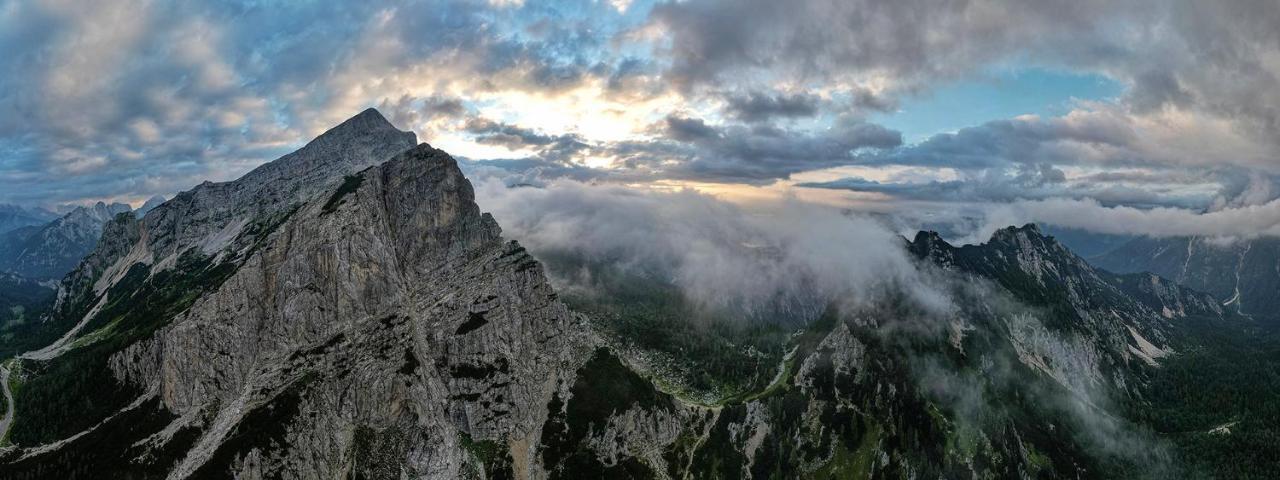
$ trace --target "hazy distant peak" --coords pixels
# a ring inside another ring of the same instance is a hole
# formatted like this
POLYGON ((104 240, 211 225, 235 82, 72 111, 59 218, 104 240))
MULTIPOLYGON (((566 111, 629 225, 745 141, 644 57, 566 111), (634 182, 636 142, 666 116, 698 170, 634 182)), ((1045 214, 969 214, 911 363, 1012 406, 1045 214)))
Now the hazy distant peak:
POLYGON ((161 195, 155 195, 150 198, 141 206, 135 210, 135 214, 140 218, 154 208, 164 203, 167 199, 161 195))

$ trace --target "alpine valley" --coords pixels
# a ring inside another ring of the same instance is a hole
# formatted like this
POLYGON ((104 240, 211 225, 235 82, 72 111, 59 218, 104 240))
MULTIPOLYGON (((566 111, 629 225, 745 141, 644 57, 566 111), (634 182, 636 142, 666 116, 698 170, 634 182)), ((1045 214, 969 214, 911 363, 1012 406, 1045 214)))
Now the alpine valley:
MULTIPOLYGON (((1280 462, 1280 340, 1258 315, 1274 309, 1274 298, 1250 290, 1234 278, 1276 263, 1272 245, 1206 254, 1196 240, 1127 243, 1103 265, 1126 273, 1098 269, 1032 224, 1001 229, 983 244, 957 246, 928 231, 893 245, 946 304, 938 304, 891 280, 883 294, 855 302, 821 296, 766 299, 747 322, 741 310, 700 306, 667 276, 648 275, 569 250, 528 251, 476 204, 476 191, 452 156, 393 126, 373 108, 348 119, 299 149, 230 182, 201 184, 137 213, 125 206, 100 204, 54 219, 22 211, 0 246, 4 414, 0 477, 8 479, 629 478, 689 479, 878 478, 1275 478, 1280 462), (587 292, 552 280, 589 271, 596 287, 587 292)), ((771 255, 767 248, 743 248, 742 255, 771 255)), ((1248 284, 1275 292, 1275 282, 1248 284)))

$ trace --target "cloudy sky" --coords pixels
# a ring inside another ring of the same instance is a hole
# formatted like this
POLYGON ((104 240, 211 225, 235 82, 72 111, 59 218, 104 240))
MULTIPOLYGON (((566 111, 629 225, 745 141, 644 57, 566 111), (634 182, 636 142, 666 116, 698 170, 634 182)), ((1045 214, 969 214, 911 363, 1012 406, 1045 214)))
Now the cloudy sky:
POLYGON ((288 151, 365 107, 378 107, 394 124, 467 161, 471 173, 540 186, 573 181, 640 189, 693 189, 741 204, 784 198, 875 211, 912 211, 921 216, 979 214, 1009 222, 1044 221, 1114 233, 1249 235, 1280 233, 1280 5, 1273 0, 1205 1, 801 0, 575 1, 140 1, 0 0, 0 202, 45 207, 102 200, 140 203, 153 194, 171 195, 205 180, 229 180, 288 151))

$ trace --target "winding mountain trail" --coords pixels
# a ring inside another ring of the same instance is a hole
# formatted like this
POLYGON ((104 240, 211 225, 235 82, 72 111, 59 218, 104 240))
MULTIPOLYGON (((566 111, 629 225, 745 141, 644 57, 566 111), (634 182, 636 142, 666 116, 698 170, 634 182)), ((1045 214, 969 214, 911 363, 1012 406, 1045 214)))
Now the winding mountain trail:
MULTIPOLYGON (((14 357, 15 362, 24 359, 28 359, 44 361, 52 359, 65 351, 68 345, 88 322, 105 303, 107 296, 104 294, 99 302, 90 313, 86 316, 71 330, 49 345, 40 349, 26 352, 14 357)), ((5 438, 15 415, 15 401, 9 385, 10 369, 6 366, 0 363, 0 380, 7 407, 4 417, 0 422, 0 442, 5 438)))
POLYGON ((10 371, 7 367, 0 365, 0 388, 3 392, 7 406, 3 419, 0 419, 0 440, 4 439, 11 424, 14 417, 15 409, 15 402, 9 385, 10 371))

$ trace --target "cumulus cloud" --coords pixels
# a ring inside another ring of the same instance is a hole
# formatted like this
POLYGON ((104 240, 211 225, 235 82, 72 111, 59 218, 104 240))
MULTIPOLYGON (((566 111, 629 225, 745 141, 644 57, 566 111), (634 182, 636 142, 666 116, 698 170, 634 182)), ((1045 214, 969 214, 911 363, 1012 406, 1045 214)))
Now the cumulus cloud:
POLYGON ((611 30, 592 31, 586 23, 564 18, 536 35, 510 35, 522 28, 523 6, 494 10, 480 2, 450 1, 416 4, 389 0, 362 4, 320 3, 254 4, 109 0, 81 6, 51 1, 5 3, 0 10, 0 67, 0 150, 13 153, 0 161, 0 180, 37 179, 20 190, 5 189, 0 201, 49 204, 106 197, 140 201, 152 194, 179 191, 207 179, 224 181, 287 151, 367 106, 382 106, 397 124, 430 135, 456 130, 447 117, 458 117, 467 108, 459 91, 473 100, 481 93, 515 90, 537 95, 555 95, 598 78, 611 78, 622 59, 590 58, 596 49, 605 49, 611 30))
POLYGON ((700 119, 670 116, 663 122, 662 129, 670 139, 619 145, 618 152, 627 166, 650 171, 654 177, 708 181, 767 184, 799 172, 855 163, 859 151, 896 147, 902 143, 901 133, 875 124, 853 119, 840 120, 828 130, 815 132, 809 130, 762 125, 747 126, 739 125, 710 126, 700 119))
MULTIPOLYGON (((44 0, 3 4, 0 22, 0 180, 24 187, 0 191, 0 201, 47 205, 101 199, 135 201, 180 190, 205 180, 226 180, 281 154, 367 106, 377 106, 401 128, 416 130, 423 139, 534 183, 563 177, 623 183, 674 182, 768 185, 804 173, 851 165, 887 169, 910 166, 947 172, 923 183, 880 178, 820 184, 911 200, 968 202, 1091 197, 1106 205, 1224 208, 1241 193, 1242 177, 1280 175, 1280 65, 1274 61, 1280 10, 1268 2, 1168 2, 1155 9, 1140 1, 952 2, 933 0, 832 2, 812 0, 791 2, 699 0, 655 4, 443 1, 419 3, 396 0, 251 4, 109 0, 82 6, 44 0), (997 120, 903 146, 902 135, 872 119, 893 115, 901 100, 997 68, 1053 68, 1108 77, 1126 87, 1120 99, 1078 103, 1066 115, 997 120), (1066 182, 1027 181, 1022 172, 1042 168, 1067 172, 1066 182), (1136 171, 1165 180, 1117 179, 1136 171)), ((1272 197, 1280 191, 1253 188, 1251 197, 1272 197)))
POLYGON ((667 55, 672 65, 670 76, 687 89, 757 78, 767 82, 781 78, 830 84, 875 86, 882 90, 914 91, 945 80, 965 77, 993 63, 1020 56, 1077 69, 1103 72, 1132 85, 1126 102, 1145 112, 1171 107, 1235 118, 1247 127, 1274 136, 1280 126, 1279 66, 1271 59, 1280 39, 1273 26, 1280 20, 1280 9, 1270 2, 1162 2, 1157 9, 1143 1, 952 2, 937 0, 827 2, 822 0, 786 2, 713 0, 665 3, 653 9, 650 20, 673 36, 667 55))
POLYGON ((995 202, 1044 199, 1092 199, 1106 206, 1175 207, 1197 210, 1219 209, 1246 194, 1254 204, 1274 198, 1274 160, 1263 150, 1251 149, 1235 130, 1191 120, 1170 111, 1140 116, 1114 105, 1086 104, 1066 115, 1052 118, 1028 117, 996 121, 935 136, 917 144, 859 153, 856 165, 910 167, 935 172, 949 172, 951 177, 924 181, 872 181, 858 177, 798 184, 803 187, 878 193, 897 199, 934 201, 995 202))

